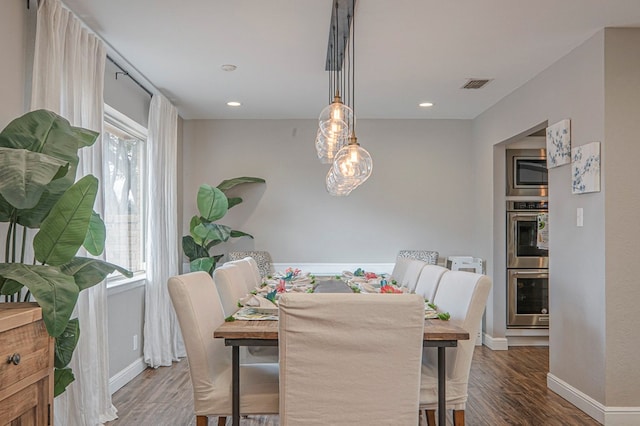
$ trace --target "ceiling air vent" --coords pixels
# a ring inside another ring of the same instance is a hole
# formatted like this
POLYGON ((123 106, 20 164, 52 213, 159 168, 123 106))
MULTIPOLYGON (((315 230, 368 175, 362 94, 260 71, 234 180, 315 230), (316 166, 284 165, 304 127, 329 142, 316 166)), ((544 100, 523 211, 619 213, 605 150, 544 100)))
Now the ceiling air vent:
POLYGON ((479 89, 483 87, 492 80, 490 79, 469 79, 466 84, 462 85, 462 89, 479 89))

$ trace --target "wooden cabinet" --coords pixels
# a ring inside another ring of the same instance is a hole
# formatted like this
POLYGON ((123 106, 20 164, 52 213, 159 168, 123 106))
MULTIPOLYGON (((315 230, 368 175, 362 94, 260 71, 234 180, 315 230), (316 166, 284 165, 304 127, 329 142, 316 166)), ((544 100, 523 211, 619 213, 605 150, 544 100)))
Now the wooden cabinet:
POLYGON ((35 303, 0 303, 0 426, 44 426, 52 423, 53 393, 53 374, 54 340, 48 335, 42 317, 41 309, 35 303))

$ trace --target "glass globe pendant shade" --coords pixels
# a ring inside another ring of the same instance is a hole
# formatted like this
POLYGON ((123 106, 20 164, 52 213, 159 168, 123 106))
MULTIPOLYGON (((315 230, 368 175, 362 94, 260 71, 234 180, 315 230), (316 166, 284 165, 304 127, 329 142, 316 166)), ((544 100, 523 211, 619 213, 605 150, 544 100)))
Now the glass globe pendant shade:
POLYGON ((343 103, 339 95, 336 95, 333 103, 324 108, 321 112, 319 119, 319 127, 323 135, 330 137, 334 136, 338 138, 346 139, 348 138, 355 119, 352 109, 343 103))
POLYGON ((318 157, 323 164, 331 164, 334 158, 337 153, 342 147, 346 145, 346 139, 333 136, 328 137, 328 136, 323 135, 320 129, 318 129, 315 144, 316 149, 318 157))
POLYGON ((352 190, 358 186, 358 182, 354 180, 344 180, 339 178, 332 167, 328 171, 326 179, 326 188, 329 194, 333 196, 346 196, 350 194, 352 190))
POLYGON ((371 174, 373 165, 371 155, 357 143, 356 137, 351 137, 348 145, 340 149, 336 155, 334 161, 332 168, 339 180, 346 181, 356 181, 358 186, 366 181, 371 174))

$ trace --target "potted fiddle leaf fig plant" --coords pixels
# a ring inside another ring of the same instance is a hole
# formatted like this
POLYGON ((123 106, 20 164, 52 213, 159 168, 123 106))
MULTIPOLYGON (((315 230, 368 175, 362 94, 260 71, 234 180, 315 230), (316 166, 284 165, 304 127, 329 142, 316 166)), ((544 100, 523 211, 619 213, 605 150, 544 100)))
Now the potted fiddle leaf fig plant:
POLYGON ((253 183, 264 183, 265 179, 254 177, 238 177, 231 179, 225 180, 216 187, 206 184, 200 186, 197 195, 197 207, 200 215, 193 216, 190 222, 190 235, 183 236, 182 243, 183 250, 190 263, 190 271, 205 271, 212 275, 218 261, 222 258, 223 254, 210 255, 211 248, 232 238, 247 237, 254 238, 250 234, 232 229, 228 226, 214 222, 225 216, 228 210, 244 201, 239 197, 227 197, 227 191, 240 184, 253 183))
POLYGON ((98 179, 91 174, 75 181, 78 162, 78 150, 95 143, 99 133, 82 128, 71 126, 67 120, 48 110, 36 110, 11 121, 0 134, 0 222, 7 222, 4 262, 0 263, 0 296, 7 302, 24 302, 34 300, 39 304, 47 331, 55 340, 54 395, 60 395, 74 379, 73 373, 68 366, 78 341, 81 326, 76 318, 70 319, 80 291, 99 283, 116 270, 129 277, 131 273, 125 269, 101 260, 76 255, 83 246, 90 255, 98 256, 103 252, 106 235, 105 224, 93 208, 98 189, 98 179), (38 230, 32 240, 27 235, 27 228, 38 230), (28 258, 26 247, 32 243, 33 258, 28 258))

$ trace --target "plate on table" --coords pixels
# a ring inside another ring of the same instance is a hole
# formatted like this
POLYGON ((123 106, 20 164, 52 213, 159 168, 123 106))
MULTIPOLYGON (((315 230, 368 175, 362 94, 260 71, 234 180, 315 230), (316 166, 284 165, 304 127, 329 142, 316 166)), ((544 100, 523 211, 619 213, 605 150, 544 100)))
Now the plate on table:
POLYGON ((278 313, 278 306, 273 305, 273 307, 267 306, 258 307, 260 306, 252 307, 251 308, 253 311, 257 313, 271 315, 277 315, 278 313))

